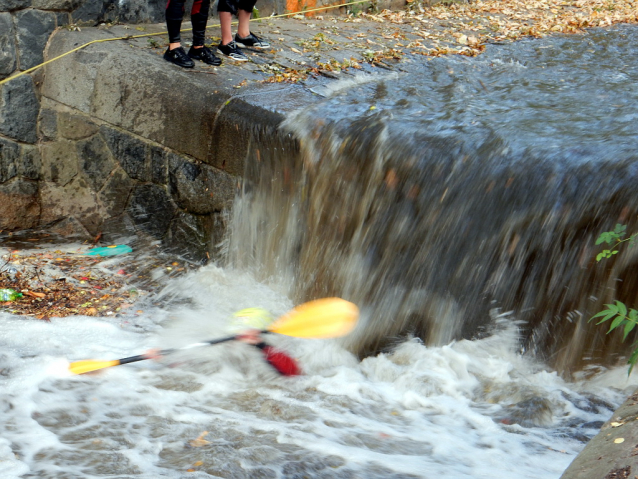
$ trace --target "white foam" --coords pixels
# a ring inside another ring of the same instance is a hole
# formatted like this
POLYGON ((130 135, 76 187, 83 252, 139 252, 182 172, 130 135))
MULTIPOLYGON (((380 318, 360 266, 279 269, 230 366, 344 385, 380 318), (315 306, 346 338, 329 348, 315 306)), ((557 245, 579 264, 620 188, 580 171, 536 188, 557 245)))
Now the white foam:
POLYGON ((636 381, 625 381, 626 369, 603 371, 590 380, 568 384, 541 365, 517 354, 515 324, 482 341, 462 341, 431 349, 413 339, 398 346, 395 351, 359 361, 338 342, 272 337, 272 341, 296 355, 307 375, 297 378, 280 378, 261 360, 259 351, 239 343, 199 348, 166 357, 162 362, 146 361, 106 369, 97 375, 70 376, 67 362, 87 358, 112 359, 138 354, 151 347, 173 347, 222 336, 231 313, 245 307, 262 306, 280 315, 292 307, 289 299, 244 274, 208 266, 172 283, 160 294, 162 300, 180 299, 162 310, 152 309, 134 320, 159 326, 132 330, 124 326, 122 318, 101 319, 88 317, 55 319, 50 323, 1 315, 0 340, 0 477, 10 479, 30 472, 36 477, 55 477, 61 469, 72 477, 154 477, 181 478, 197 459, 204 463, 192 477, 213 477, 214 464, 222 456, 224 467, 266 467, 275 473, 300 461, 335 473, 349 468, 358 477, 412 474, 418 477, 493 478, 552 479, 559 476, 584 444, 565 434, 584 422, 607 420, 610 410, 580 407, 592 393, 616 406, 636 381), (503 422, 528 398, 543 398, 552 408, 542 427, 503 422), (189 443, 208 430, 200 448, 189 443))

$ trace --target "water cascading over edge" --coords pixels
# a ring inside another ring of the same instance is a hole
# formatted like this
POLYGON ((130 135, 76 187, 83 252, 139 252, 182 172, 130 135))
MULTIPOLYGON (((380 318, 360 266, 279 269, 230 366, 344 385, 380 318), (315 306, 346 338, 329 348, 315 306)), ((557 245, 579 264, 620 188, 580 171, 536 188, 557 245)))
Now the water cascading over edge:
MULTIPOLYGON (((368 321, 349 346, 361 356, 377 353, 413 334, 432 346, 490 333, 492 311, 512 311, 522 330, 522 351, 531 352, 567 375, 589 364, 614 362, 627 351, 628 344, 586 320, 615 298, 634 305, 638 297, 638 255, 629 248, 606 263, 597 264, 595 238, 618 223, 628 224, 628 231, 637 231, 638 203, 631 180, 637 173, 635 157, 601 158, 595 162, 569 158, 576 153, 566 148, 557 155, 511 146, 509 140, 488 127, 471 136, 407 128, 397 123, 392 112, 370 111, 336 120, 325 118, 316 109, 292 116, 281 129, 286 139, 255 142, 249 162, 244 191, 236 203, 229 242, 229 260, 236 266, 253 268, 260 278, 282 285, 297 302, 335 294, 362 305, 368 321)), ((372 88, 383 92, 383 81, 372 88)))

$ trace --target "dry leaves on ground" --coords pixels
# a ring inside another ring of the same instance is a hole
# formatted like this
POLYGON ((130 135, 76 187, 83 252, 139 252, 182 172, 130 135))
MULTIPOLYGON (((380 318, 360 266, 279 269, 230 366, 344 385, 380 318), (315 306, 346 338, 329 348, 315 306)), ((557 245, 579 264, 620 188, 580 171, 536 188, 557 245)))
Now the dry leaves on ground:
MULTIPOLYGON (((452 54, 475 56, 483 52, 487 44, 510 42, 526 37, 538 38, 557 33, 570 34, 582 33, 586 28, 611 26, 620 23, 638 23, 638 0, 579 0, 575 1, 555 0, 480 0, 470 3, 437 4, 431 7, 424 7, 420 0, 408 0, 407 8, 399 11, 385 10, 377 14, 365 13, 323 22, 324 33, 320 33, 305 41, 297 43, 302 49, 291 48, 296 53, 313 55, 326 54, 342 49, 359 52, 360 57, 352 62, 367 62, 376 66, 387 67, 398 61, 408 53, 433 57, 452 54), (335 27, 335 23, 353 24, 351 29, 335 27)), ((272 82, 297 82, 305 79, 308 75, 321 74, 322 68, 304 67, 277 73, 265 81, 272 82)))

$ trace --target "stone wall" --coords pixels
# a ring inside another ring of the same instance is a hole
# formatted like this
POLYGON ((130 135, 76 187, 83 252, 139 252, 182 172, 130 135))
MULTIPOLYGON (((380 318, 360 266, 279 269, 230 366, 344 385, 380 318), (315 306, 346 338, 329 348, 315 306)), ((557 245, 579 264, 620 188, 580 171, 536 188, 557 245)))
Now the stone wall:
MULTIPOLYGON (((119 88, 127 88, 110 64, 103 71, 97 68, 109 54, 103 52, 78 52, 70 63, 59 62, 47 72, 43 69, 11 80, 0 86, 0 231, 46 227, 65 235, 81 238, 101 236, 106 241, 134 233, 159 241, 198 261, 210 255, 212 246, 223 233, 223 212, 233 198, 244 157, 220 160, 221 169, 201 162, 210 158, 209 146, 211 130, 185 127, 177 120, 171 128, 163 128, 167 117, 192 119, 194 102, 161 103, 161 113, 150 108, 146 130, 137 110, 133 113, 126 108, 129 104, 153 103, 154 78, 137 94, 131 94, 127 105, 119 88), (82 80, 82 72, 89 72, 90 81, 82 80), (73 76, 73 67, 82 71, 73 76), (102 76, 94 83, 98 70, 102 76)), ((54 32, 61 35, 79 33, 63 26, 118 20, 132 22, 161 21, 165 0, 0 0, 0 80, 43 63, 47 54, 48 42, 54 32)), ((64 53, 75 46, 71 41, 54 52, 64 53)), ((129 66, 119 62, 125 71, 129 66)))
MULTIPOLYGON (((24 75, 5 84, 0 88, 0 230, 37 227, 48 217, 40 214, 40 181, 45 179, 41 170, 42 150, 47 152, 46 160, 51 158, 51 148, 42 149, 41 141, 50 139, 47 135, 56 135, 56 119, 49 110, 41 112, 38 87, 42 76, 38 72, 34 76, 24 75)), ((160 21, 163 15, 163 0, 0 0, 0 80, 41 64, 44 60, 44 52, 50 36, 56 28, 76 24, 94 24, 106 21, 124 21, 137 22, 160 21)))
MULTIPOLYGON (((101 235, 106 242, 131 232, 148 236, 197 259, 207 257, 223 232, 224 209, 230 204, 244 168, 255 133, 271 139, 283 115, 236 99, 239 92, 221 78, 216 87, 213 81, 166 68, 165 62, 131 49, 132 42, 96 44, 0 85, 0 231, 46 227, 70 236, 89 238, 101 235)), ((0 81, 16 75, 92 40, 129 36, 132 30, 111 25, 119 23, 163 22, 166 0, 0 0, 0 81), (108 22, 109 28, 86 28, 108 22)), ((259 0, 262 15, 333 4, 332 0, 259 0)), ((385 0, 379 7, 389 6, 392 0, 385 0)))

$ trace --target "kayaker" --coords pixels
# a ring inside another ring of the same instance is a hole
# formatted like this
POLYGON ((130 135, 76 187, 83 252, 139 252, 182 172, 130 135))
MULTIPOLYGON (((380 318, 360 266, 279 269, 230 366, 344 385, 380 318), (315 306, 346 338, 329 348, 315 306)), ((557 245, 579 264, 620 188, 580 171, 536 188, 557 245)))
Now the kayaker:
MULTIPOLYGON (((279 374, 286 376, 294 376, 302 374, 301 369, 295 359, 294 359, 284 352, 266 343, 261 334, 274 320, 273 316, 266 310, 261 308, 248 308, 235 313, 228 329, 230 333, 236 335, 236 340, 255 347, 261 351, 266 362, 270 364, 279 374)), ((145 353, 146 358, 158 360, 162 358, 160 349, 152 349, 145 353)))
POLYGON ((264 358, 276 371, 285 376, 293 376, 302 374, 301 370, 295 359, 294 359, 284 352, 266 343, 263 338, 261 332, 267 328, 274 320, 271 314, 267 311, 261 308, 248 308, 235 313, 231 325, 231 330, 237 333, 237 340, 260 349, 264 358))

